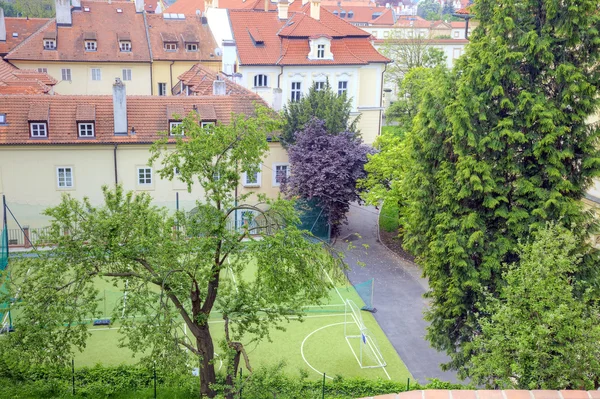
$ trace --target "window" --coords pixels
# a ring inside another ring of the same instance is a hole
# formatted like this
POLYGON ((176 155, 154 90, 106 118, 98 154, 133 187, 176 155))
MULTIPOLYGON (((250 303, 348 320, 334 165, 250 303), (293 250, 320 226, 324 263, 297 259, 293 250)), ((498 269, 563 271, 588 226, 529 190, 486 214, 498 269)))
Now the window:
POLYGON ((170 134, 171 136, 176 135, 182 135, 184 134, 183 129, 182 127, 178 127, 182 125, 182 122, 180 121, 171 121, 169 122, 170 128, 170 134))
POLYGON ((0 116, 0 125, 6 124, 7 122, 6 115, 5 113, 1 113, 0 116))
POLYGON ((85 122, 87 123, 78 123, 79 138, 80 137, 94 137, 94 123, 90 122, 85 122))
POLYGON ((167 51, 176 51, 177 49, 177 43, 165 43, 164 45, 164 49, 167 51))
POLYGON ((198 51, 198 44, 194 43, 187 43, 186 46, 186 50, 189 51, 194 52, 198 51))
POLYGON ((459 38, 460 33, 458 31, 454 31, 453 35, 455 39, 456 38, 459 38))
POLYGON ((58 188, 73 188, 73 167, 57 167, 57 182, 58 188))
POLYGON ((94 81, 100 81, 101 79, 101 69, 99 68, 93 68, 91 69, 92 79, 94 81))
POLYGON ((166 83, 158 83, 158 95, 161 96, 166 96, 166 83))
POLYGON ((123 81, 131 81, 132 79, 132 70, 130 69, 123 69, 122 71, 123 81))
POLYGON ((291 100, 292 102, 299 101, 301 97, 301 82, 292 82, 291 87, 291 100))
POLYGON ((86 41, 85 44, 85 50, 88 51, 96 51, 97 49, 97 42, 95 41, 86 41))
POLYGON ((338 84, 338 95, 340 96, 346 93, 347 93, 348 86, 348 82, 346 81, 339 81, 338 84))
POLYGON ((47 124, 45 123, 31 123, 30 125, 30 129, 31 137, 37 138, 38 137, 47 137, 47 124))
POLYGON ((62 80, 65 81, 70 81, 72 80, 71 73, 71 69, 69 68, 64 68, 62 69, 61 70, 62 80))
POLYGON ((56 48, 56 41, 51 39, 47 39, 43 41, 45 51, 46 50, 55 50, 56 48))
POLYGON ((152 169, 148 167, 138 167, 137 172, 138 170, 138 184, 141 185, 151 185, 152 183, 152 169))
POLYGON ((130 41, 120 41, 119 43, 121 53, 122 52, 131 52, 132 47, 130 41))
POLYGON ((320 59, 324 59, 325 57, 325 45, 323 44, 318 44, 317 47, 317 58, 320 59))
POLYGON ((273 186, 280 186, 285 180, 289 175, 289 165, 287 164, 274 164, 273 167, 273 186))
POLYGON ((378 32, 376 31, 372 31, 372 33, 373 37, 377 38, 378 32))
POLYGON ((261 183, 261 172, 257 172, 253 173, 243 173, 242 180, 243 178, 242 182, 243 186, 248 187, 260 187, 261 183))
POLYGON ((325 89, 325 82, 323 81, 316 81, 318 82, 314 82, 314 86, 316 91, 320 91, 325 89))
POLYGON ((38 68, 38 70, 37 68, 38 72, 43 73, 47 73, 47 68, 38 68))
POLYGON ((215 122, 201 122, 201 126, 202 128, 210 126, 214 126, 215 124, 215 122))
POLYGON ((267 75, 261 74, 259 74, 254 76, 254 87, 264 87, 268 86, 268 80, 267 75))

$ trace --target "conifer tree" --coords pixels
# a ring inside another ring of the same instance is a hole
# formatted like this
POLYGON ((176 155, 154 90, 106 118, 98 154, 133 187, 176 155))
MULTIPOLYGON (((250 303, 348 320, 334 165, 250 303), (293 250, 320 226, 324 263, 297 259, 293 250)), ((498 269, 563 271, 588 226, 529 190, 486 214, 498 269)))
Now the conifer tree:
MULTIPOLYGON (((444 367, 456 369, 462 377, 470 374, 472 348, 469 344, 480 331, 479 318, 488 296, 483 291, 497 297, 506 265, 520 261, 516 243, 552 220, 573 228, 579 245, 584 245, 596 222, 582 208, 581 200, 592 179, 600 174, 599 129, 585 123, 598 109, 600 38, 600 10, 597 0, 481 0, 474 5, 481 23, 472 36, 466 55, 451 75, 440 76, 436 87, 424 95, 408 139, 406 170, 402 174, 402 220, 405 246, 420 258, 429 281, 432 304, 427 316, 430 322, 428 337, 433 346, 448 353, 452 360, 444 367)), ((574 272, 580 281, 579 292, 596 283, 594 256, 587 255, 574 272)))

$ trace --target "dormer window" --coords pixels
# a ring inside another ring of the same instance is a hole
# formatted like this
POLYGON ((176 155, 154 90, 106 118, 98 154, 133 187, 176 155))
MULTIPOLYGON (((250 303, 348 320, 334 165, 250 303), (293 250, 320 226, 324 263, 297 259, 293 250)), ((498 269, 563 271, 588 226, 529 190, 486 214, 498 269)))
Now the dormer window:
POLYGON ((78 127, 79 137, 84 138, 89 138, 94 137, 95 133, 94 132, 94 123, 92 122, 81 122, 83 123, 78 123, 78 127))
POLYGON ((44 49, 47 50, 55 50, 56 48, 56 40, 52 39, 45 39, 43 43, 44 45, 44 49))
POLYGON ((33 123, 30 123, 30 133, 32 138, 43 138, 47 137, 47 123, 45 122, 37 122, 33 123))
POLYGON ((48 132, 49 108, 49 104, 36 102, 30 105, 28 119, 30 130, 30 138, 48 138, 48 132))
POLYGON ((323 44, 318 44, 317 47, 317 58, 320 59, 324 59, 325 57, 325 45, 323 44))
POLYGON ((190 52, 194 52, 198 51, 199 43, 199 39, 198 37, 195 33, 191 32, 186 32, 181 35, 181 37, 184 43, 186 51, 190 52))
POLYGON ((78 104, 76 108, 76 118, 79 138, 95 138, 95 122, 96 116, 95 109, 95 105, 87 104, 78 104))
POLYGON ((181 121, 170 121, 169 124, 170 129, 169 132, 170 136, 183 135, 184 135, 183 128, 182 124, 184 123, 181 121))
POLYGON ((85 32, 84 35, 84 45, 85 51, 96 51, 97 49, 97 44, 96 33, 94 32, 85 32))
POLYGON ((177 43, 165 43, 164 46, 165 51, 176 51, 177 49, 177 43))
POLYGON ((178 45, 178 36, 170 32, 161 32, 161 37, 163 42, 164 50, 169 52, 173 51, 177 51, 178 45))
POLYGON ((196 43, 186 43, 186 51, 194 52, 198 51, 198 44, 196 43))
POLYGON ((132 49, 131 42, 129 41, 120 41, 119 45, 121 53, 122 52, 131 52, 131 47, 132 49))

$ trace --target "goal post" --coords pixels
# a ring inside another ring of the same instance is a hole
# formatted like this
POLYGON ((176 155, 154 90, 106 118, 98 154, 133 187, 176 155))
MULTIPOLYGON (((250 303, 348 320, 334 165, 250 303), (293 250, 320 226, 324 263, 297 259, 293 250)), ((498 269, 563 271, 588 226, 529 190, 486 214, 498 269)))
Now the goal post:
POLYGON ((345 338, 358 363, 361 368, 376 368, 385 367, 386 363, 380 350, 376 339, 365 325, 362 317, 361 310, 354 301, 348 299, 345 301, 346 307, 345 315, 344 332, 345 338))

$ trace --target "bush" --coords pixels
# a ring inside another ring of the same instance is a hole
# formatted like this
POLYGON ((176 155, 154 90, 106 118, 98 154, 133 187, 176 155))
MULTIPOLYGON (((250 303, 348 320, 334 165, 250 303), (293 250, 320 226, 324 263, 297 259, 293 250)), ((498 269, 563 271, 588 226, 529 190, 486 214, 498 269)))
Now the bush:
POLYGON ((379 219, 380 226, 384 231, 392 233, 397 231, 399 227, 399 209, 397 204, 389 201, 384 203, 381 209, 379 219))

